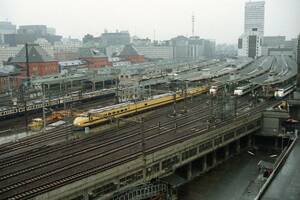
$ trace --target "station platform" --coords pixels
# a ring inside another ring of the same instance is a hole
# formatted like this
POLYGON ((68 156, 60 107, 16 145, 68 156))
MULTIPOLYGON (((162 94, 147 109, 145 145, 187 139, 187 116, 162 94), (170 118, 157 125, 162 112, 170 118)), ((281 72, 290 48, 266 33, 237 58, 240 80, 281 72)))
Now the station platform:
POLYGON ((298 138, 295 145, 287 159, 284 165, 278 173, 277 175, 272 182, 261 199, 264 200, 299 200, 300 198, 300 145, 300 141, 298 138))

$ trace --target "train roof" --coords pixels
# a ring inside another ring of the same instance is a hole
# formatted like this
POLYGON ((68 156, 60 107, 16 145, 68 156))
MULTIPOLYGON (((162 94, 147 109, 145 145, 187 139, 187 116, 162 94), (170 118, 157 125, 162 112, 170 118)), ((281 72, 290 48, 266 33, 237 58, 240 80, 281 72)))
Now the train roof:
POLYGON ((246 85, 240 86, 235 89, 237 89, 241 90, 246 89, 252 86, 253 85, 250 84, 246 85))
POLYGON ((156 99, 168 96, 173 95, 172 93, 163 93, 165 94, 155 95, 151 98, 149 99, 156 99))
MULTIPOLYGON (((92 109, 87 112, 89 114, 93 114, 105 111, 114 109, 129 105, 130 104, 134 104, 134 102, 124 102, 126 103, 115 104, 117 105, 108 106, 96 109, 92 109)), ((172 95, 172 93, 166 93, 164 94, 156 95, 151 98, 148 99, 156 99, 161 98, 163 97, 172 95)))
POLYGON ((127 103, 122 103, 110 106, 108 106, 96 109, 92 109, 88 111, 88 113, 93 114, 93 113, 97 113, 113 109, 129 105, 130 104, 134 104, 131 102, 125 102, 127 103))

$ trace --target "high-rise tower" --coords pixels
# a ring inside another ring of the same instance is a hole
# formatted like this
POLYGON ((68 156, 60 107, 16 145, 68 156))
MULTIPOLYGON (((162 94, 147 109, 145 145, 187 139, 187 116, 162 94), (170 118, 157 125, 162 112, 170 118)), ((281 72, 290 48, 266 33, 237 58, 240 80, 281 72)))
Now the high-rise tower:
POLYGON ((264 33, 264 27, 265 9, 265 2, 263 1, 248 1, 250 2, 246 2, 245 7, 244 29, 244 33, 246 33, 253 30, 253 29, 257 29, 257 30, 263 37, 264 33))
POLYGON ((245 7, 244 32, 240 37, 238 41, 238 54, 239 56, 243 56, 255 58, 261 56, 262 52, 261 48, 262 44, 262 40, 264 33, 264 18, 265 2, 263 1, 248 1, 250 2, 246 2, 245 7))

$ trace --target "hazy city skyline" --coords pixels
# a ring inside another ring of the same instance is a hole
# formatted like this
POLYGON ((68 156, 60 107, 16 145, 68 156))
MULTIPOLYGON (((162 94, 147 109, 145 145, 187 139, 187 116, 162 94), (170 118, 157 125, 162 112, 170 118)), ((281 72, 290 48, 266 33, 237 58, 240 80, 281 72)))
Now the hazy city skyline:
MULTIPOLYGON (((48 1, 28 0, 24 1, 20 0, 1 0, 0 5, 0 21, 7 20, 17 25, 44 24, 50 27, 55 27, 58 35, 69 36, 81 39, 85 34, 89 33, 98 36, 106 29, 109 31, 122 30, 128 30, 132 36, 147 37, 153 40, 155 31, 155 38, 159 40, 169 39, 178 35, 190 36, 192 31, 191 19, 193 12, 196 18, 195 27, 195 34, 203 38, 216 39, 217 43, 236 43, 244 28, 244 8, 246 0, 190 0, 186 1, 178 0, 153 0, 146 3, 136 0, 129 0, 123 1, 119 0, 102 2, 95 0, 79 0, 75 2, 70 0, 54 0, 48 1)), ((293 39, 300 31, 300 27, 297 22, 300 17, 299 9, 300 5, 300 0, 266 0, 265 9, 265 35, 283 35, 293 39)))

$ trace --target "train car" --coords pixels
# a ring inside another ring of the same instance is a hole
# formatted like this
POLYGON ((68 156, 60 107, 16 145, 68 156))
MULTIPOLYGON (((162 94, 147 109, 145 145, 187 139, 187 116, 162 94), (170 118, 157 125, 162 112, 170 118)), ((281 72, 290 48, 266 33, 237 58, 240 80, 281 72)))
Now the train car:
POLYGON ((260 85, 255 85, 250 84, 246 85, 237 87, 234 91, 234 95, 239 96, 245 95, 246 94, 252 91, 253 90, 258 88, 259 86, 260 85))
POLYGON ((289 94, 294 91, 296 85, 294 84, 290 85, 289 85, 283 88, 278 88, 274 93, 274 97, 278 99, 279 99, 283 98, 289 94))
MULTIPOLYGON (((92 127, 108 121, 109 120, 114 118, 118 118, 134 114, 148 110, 174 102, 174 100, 177 101, 184 99, 185 95, 180 92, 175 93, 177 94, 168 93, 160 95, 153 96, 152 98, 145 100, 133 103, 133 102, 124 103, 106 107, 98 109, 93 109, 86 113, 82 113, 79 117, 75 118, 73 122, 75 129, 78 129, 86 127, 92 127)), ((188 89, 186 96, 188 97, 198 95, 204 93, 208 91, 208 87, 197 87, 199 88, 188 89)))
MULTIPOLYGON (((95 91, 81 94, 77 91, 65 96, 66 97, 59 97, 52 99, 47 99, 45 102, 45 107, 54 107, 62 105, 64 101, 68 103, 72 102, 81 101, 87 101, 91 99, 97 99, 104 98, 108 96, 113 96, 114 92, 113 93, 113 89, 104 89, 100 91, 95 91)), ((25 111, 25 106, 21 104, 10 107, 0 107, 0 120, 3 119, 8 119, 21 115, 23 115, 25 111)), ((32 101, 27 101, 27 111, 30 112, 39 112, 43 106, 43 104, 41 100, 36 100, 32 101)))
POLYGON ((219 91, 220 93, 220 90, 225 86, 221 84, 215 84, 211 86, 209 90, 209 94, 214 96, 218 94, 219 91))

